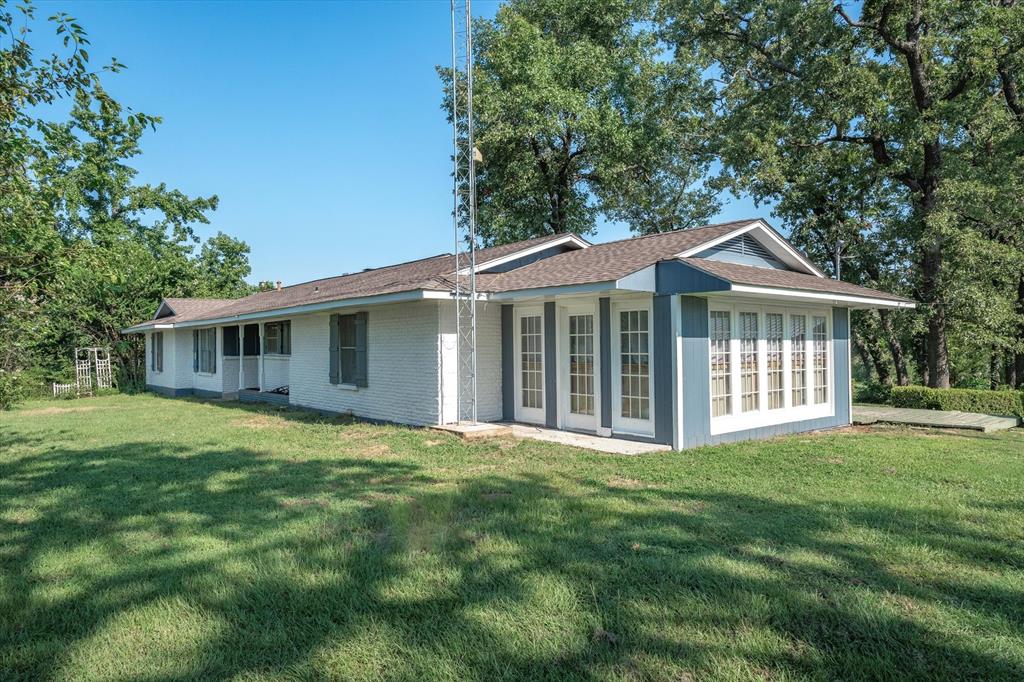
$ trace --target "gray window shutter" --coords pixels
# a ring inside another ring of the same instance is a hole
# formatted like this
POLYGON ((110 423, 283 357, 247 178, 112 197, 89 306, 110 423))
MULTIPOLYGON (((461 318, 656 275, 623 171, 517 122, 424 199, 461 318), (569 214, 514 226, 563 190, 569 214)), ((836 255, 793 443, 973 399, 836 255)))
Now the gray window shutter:
POLYGON ((211 331, 212 343, 212 369, 211 373, 216 374, 217 370, 217 328, 213 328, 211 331))
POLYGON ((356 340, 355 363, 355 374, 353 378, 353 382, 356 386, 365 387, 368 385, 367 376, 367 342, 368 316, 367 312, 360 312, 355 315, 355 332, 356 340))
POLYGON ((149 337, 150 339, 150 369, 155 370, 156 356, 155 351, 156 333, 150 333, 149 337))
POLYGON ((329 379, 332 384, 340 384, 340 314, 331 314, 329 324, 330 337, 329 348, 329 379))
POLYGON ((193 369, 195 373, 199 371, 199 329, 194 329, 192 334, 193 340, 193 369))

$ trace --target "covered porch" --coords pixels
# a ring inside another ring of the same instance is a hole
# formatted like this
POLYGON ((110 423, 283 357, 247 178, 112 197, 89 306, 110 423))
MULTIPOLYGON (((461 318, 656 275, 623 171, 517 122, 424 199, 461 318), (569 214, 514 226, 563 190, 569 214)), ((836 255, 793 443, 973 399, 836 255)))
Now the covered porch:
POLYGON ((223 341, 224 391, 226 395, 237 394, 238 399, 244 402, 262 402, 287 405, 290 380, 290 366, 291 344, 290 320, 278 320, 269 322, 232 325, 222 327, 223 341))

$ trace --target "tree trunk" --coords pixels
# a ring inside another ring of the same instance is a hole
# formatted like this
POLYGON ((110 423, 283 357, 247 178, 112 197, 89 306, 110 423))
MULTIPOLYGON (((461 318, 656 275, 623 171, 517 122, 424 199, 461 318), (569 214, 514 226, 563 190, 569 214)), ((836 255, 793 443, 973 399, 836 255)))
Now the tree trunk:
POLYGON ((863 366, 869 382, 873 380, 872 374, 873 372, 873 362, 864 342, 859 335, 853 335, 853 343, 863 366))
POLYGON ((1018 321, 1017 350, 1014 356, 1014 380, 1012 384, 1015 388, 1024 388, 1024 274, 1021 274, 1018 281, 1017 300, 1016 305, 1018 314, 1020 318, 1018 321))
POLYGON ((915 340, 915 358, 921 383, 925 385, 929 385, 929 377, 927 341, 926 336, 918 336, 915 340))
POLYGON ((893 327, 893 323, 890 310, 882 309, 879 312, 880 322, 892 357, 896 376, 896 384, 900 386, 907 386, 910 382, 906 356, 900 339, 893 327))
POLYGON ((1001 364, 1001 358, 997 348, 993 346, 990 356, 990 366, 989 370, 990 378, 990 390, 997 390, 1001 382, 1002 369, 1001 364))

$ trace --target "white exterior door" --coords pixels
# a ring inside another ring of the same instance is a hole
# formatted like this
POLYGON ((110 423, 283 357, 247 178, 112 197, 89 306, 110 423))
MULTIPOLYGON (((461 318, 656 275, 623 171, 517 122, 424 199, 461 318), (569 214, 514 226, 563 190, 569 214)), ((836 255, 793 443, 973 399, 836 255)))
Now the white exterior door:
POLYGON ((650 298, 613 302, 611 307, 612 355, 612 427, 615 432, 651 437, 654 433, 654 413, 652 351, 652 329, 653 317, 650 298))
POLYGON ((515 417, 516 421, 544 424, 545 419, 544 322, 543 309, 539 307, 516 309, 515 320, 515 360, 516 374, 515 378, 516 402, 515 417))
POLYGON ((562 307, 561 312, 561 325, 559 359, 560 373, 559 382, 562 423, 565 428, 595 432, 599 425, 600 396, 599 391, 599 339, 596 306, 592 303, 562 307))

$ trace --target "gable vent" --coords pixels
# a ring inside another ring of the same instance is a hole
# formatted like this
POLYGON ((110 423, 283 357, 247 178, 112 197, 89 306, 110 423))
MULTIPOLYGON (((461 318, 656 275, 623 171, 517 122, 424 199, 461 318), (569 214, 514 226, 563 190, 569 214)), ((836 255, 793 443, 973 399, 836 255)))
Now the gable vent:
POLYGON ((697 257, 712 260, 718 260, 774 269, 787 269, 786 265, 775 256, 761 243, 750 235, 745 233, 701 252, 697 257))

